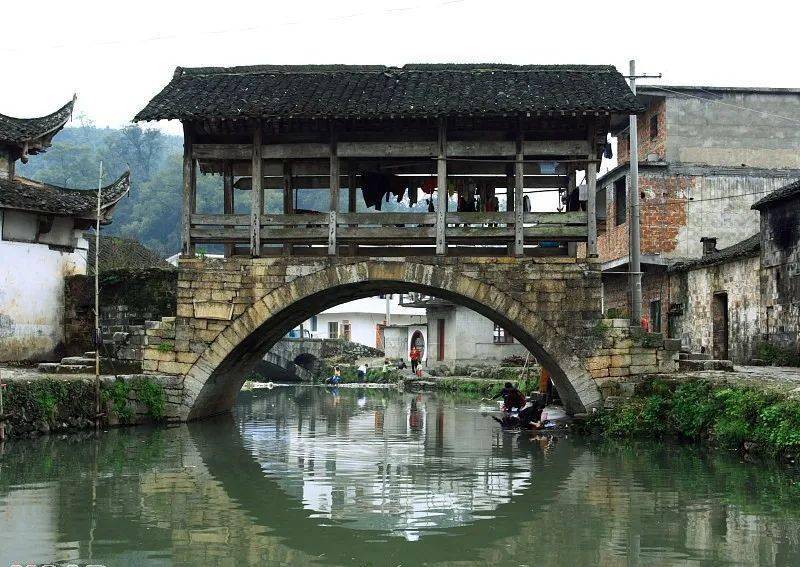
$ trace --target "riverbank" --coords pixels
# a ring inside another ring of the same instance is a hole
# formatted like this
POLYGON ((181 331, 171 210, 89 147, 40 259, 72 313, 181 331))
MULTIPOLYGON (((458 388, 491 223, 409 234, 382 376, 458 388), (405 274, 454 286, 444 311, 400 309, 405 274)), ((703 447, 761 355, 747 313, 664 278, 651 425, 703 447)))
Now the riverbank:
POLYGON ((778 459, 788 464, 794 464, 800 454, 800 374, 787 372, 782 378, 776 371, 767 372, 774 380, 754 380, 759 373, 733 372, 709 372, 654 376, 636 385, 630 397, 617 399, 612 407, 607 407, 586 417, 579 430, 586 434, 620 438, 658 438, 671 437, 695 443, 778 459))
MULTIPOLYGON (((4 424, 6 438, 28 437, 52 433, 62 433, 94 428, 96 419, 95 376, 90 374, 76 374, 70 375, 41 373, 32 368, 2 366, 0 370, 3 387, 3 413, 0 418, 4 424)), ((106 375, 100 376, 100 405, 99 426, 103 428, 179 421, 182 413, 183 387, 175 377, 135 374, 120 376, 106 375)))

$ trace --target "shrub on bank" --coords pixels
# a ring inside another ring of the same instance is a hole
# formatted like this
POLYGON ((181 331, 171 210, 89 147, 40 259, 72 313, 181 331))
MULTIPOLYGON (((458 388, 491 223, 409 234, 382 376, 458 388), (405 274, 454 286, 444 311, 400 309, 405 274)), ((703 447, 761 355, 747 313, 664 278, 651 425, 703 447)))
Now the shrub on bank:
POLYGON ((716 384, 703 380, 673 383, 657 380, 646 384, 631 398, 610 409, 601 411, 589 416, 583 426, 586 431, 598 432, 617 437, 629 437, 646 436, 651 437, 674 436, 693 441, 709 442, 722 447, 740 449, 746 447, 773 455, 786 454, 800 449, 800 401, 786 398, 779 394, 750 387, 716 384))

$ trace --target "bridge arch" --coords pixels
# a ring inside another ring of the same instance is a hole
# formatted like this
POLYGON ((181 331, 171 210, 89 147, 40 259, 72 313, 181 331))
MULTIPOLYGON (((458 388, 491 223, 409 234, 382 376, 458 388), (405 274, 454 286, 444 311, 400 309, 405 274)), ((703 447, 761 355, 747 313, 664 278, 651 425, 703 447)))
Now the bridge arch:
POLYGON ((231 408, 248 372, 272 346, 291 329, 314 314, 343 302, 384 293, 417 292, 442 298, 468 307, 508 329, 550 372, 562 398, 570 411, 581 411, 600 405, 602 398, 597 385, 587 370, 584 355, 566 331, 546 319, 524 301, 486 281, 479 280, 454 266, 372 259, 359 262, 326 266, 298 277, 267 292, 222 330, 199 357, 186 375, 184 385, 190 420, 225 412, 231 408))

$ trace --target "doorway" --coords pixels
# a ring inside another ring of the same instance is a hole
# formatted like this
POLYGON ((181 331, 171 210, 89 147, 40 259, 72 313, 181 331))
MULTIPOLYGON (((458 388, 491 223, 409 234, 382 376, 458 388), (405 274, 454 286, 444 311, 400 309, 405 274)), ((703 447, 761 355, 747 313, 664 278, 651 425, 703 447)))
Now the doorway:
POLYGON ((425 357, 425 339, 422 332, 419 330, 417 330, 412 334, 410 347, 416 347, 420 354, 420 360, 423 360, 425 357))
POLYGON ((445 319, 438 319, 437 322, 438 326, 437 331, 437 341, 438 345, 437 360, 439 361, 443 361, 445 357, 445 319))
POLYGON ((725 291, 720 293, 715 293, 712 300, 712 351, 714 359, 725 360, 729 359, 728 342, 728 322, 728 295, 725 291))

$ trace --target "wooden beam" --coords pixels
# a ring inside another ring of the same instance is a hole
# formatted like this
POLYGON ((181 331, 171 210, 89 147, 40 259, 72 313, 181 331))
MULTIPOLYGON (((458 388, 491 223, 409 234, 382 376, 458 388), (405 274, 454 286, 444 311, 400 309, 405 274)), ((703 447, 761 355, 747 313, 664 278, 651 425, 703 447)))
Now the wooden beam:
MULTIPOLYGON (((598 257, 597 238, 596 199, 596 186, 597 164, 593 162, 595 152, 591 151, 588 157, 590 161, 587 164, 587 241, 587 254, 589 258, 594 258, 598 257)), ((594 122, 589 129, 589 142, 594 146, 595 130, 594 122)))
POLYGON ((516 143, 514 178, 515 185, 514 190, 514 254, 519 257, 524 256, 524 190, 524 178, 523 161, 524 157, 523 142, 523 133, 520 125, 518 127, 516 143))
MULTIPOLYGON (((514 164, 506 164, 505 167, 507 195, 506 196, 506 201, 507 211, 513 214, 515 208, 514 171, 515 169, 514 164)), ((514 243, 509 243, 507 251, 508 256, 513 256, 515 253, 514 243)))
POLYGON ((190 221, 191 215, 195 212, 196 196, 196 163, 193 157, 193 136, 188 124, 184 123, 183 127, 184 131, 183 181, 182 237, 182 252, 184 256, 190 257, 194 256, 195 251, 195 247, 191 240, 191 228, 190 221))
POLYGON ((340 165, 337 144, 337 133, 335 124, 331 124, 331 129, 329 149, 330 163, 330 199, 329 218, 328 255, 336 255, 338 250, 336 238, 337 226, 337 214, 339 205, 340 183, 340 165))
POLYGON ((256 123, 253 135, 252 158, 251 170, 253 174, 251 201, 250 226, 250 253, 252 257, 258 257, 261 252, 261 226, 260 219, 263 212, 262 168, 263 164, 261 154, 262 124, 256 123))
MULTIPOLYGON (((230 215, 234 214, 235 205, 234 201, 233 178, 232 165, 230 161, 226 161, 223 167, 223 186, 224 196, 223 211, 225 215, 230 215)), ((232 257, 234 250, 233 244, 226 244, 224 248, 224 253, 225 257, 232 257)))
MULTIPOLYGON (((412 157, 421 158, 437 158, 439 154, 438 141, 374 142, 343 142, 339 143, 338 154, 340 158, 412 157)), ((515 142, 503 141, 459 141, 446 142, 445 153, 451 157, 502 157, 512 155, 515 150, 515 142)), ((542 140, 524 142, 524 155, 559 158, 581 158, 587 154, 589 149, 587 141, 581 140, 542 140)), ((287 143, 265 144, 261 151, 263 159, 299 159, 324 158, 329 155, 329 145, 324 143, 287 143)), ((247 160, 251 158, 253 147, 245 144, 197 144, 194 149, 194 158, 208 160, 247 160)))
POLYGON ((438 193, 436 213, 436 251, 437 255, 442 255, 446 254, 446 216, 448 196, 447 187, 447 166, 446 157, 447 139, 446 122, 444 118, 440 118, 438 125, 438 148, 437 171, 437 189, 438 193))

